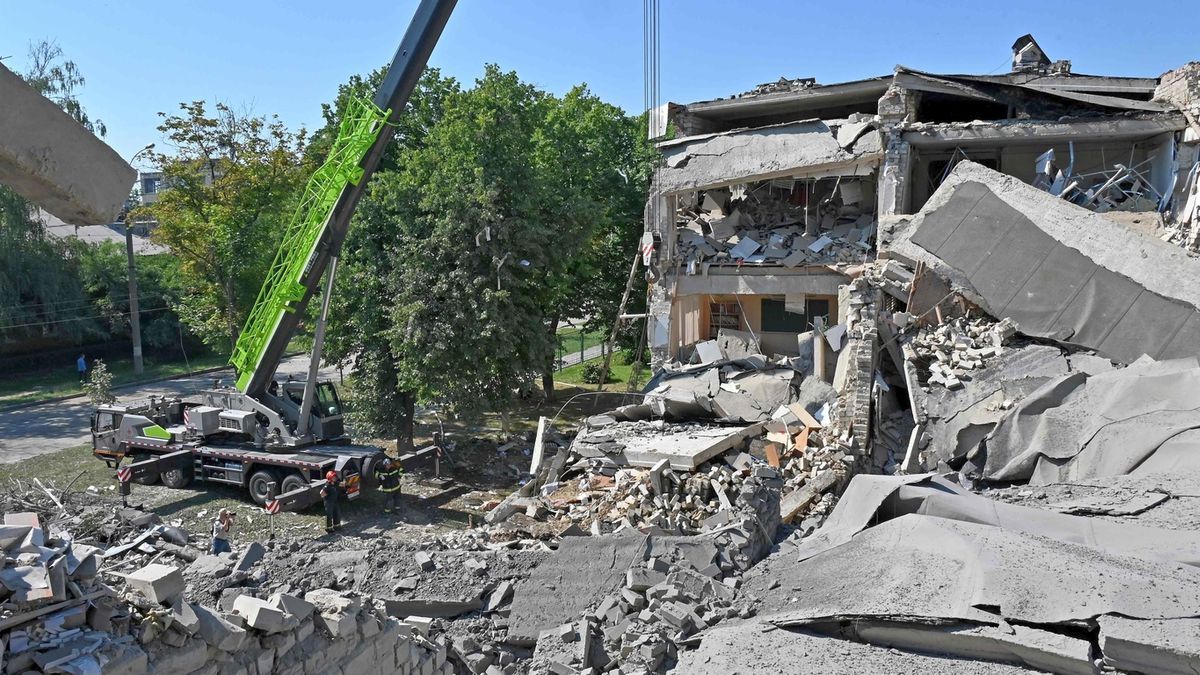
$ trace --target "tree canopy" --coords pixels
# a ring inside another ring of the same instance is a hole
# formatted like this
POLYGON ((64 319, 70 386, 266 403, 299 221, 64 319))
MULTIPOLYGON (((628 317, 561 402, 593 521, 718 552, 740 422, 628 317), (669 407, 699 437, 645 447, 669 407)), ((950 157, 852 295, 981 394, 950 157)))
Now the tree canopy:
POLYGON ((163 173, 164 188, 155 202, 134 212, 131 217, 150 216, 159 222, 151 237, 169 248, 179 261, 186 290, 178 311, 192 330, 209 345, 233 344, 262 284, 306 173, 303 161, 305 132, 291 132, 277 119, 242 113, 218 102, 211 113, 203 101, 180 104, 180 115, 159 114, 164 118, 160 128, 171 151, 152 153, 152 160, 163 173))
MULTIPOLYGON (((648 165, 644 126, 579 86, 561 99, 520 80, 516 74, 491 65, 469 89, 433 71, 426 73, 404 116, 386 167, 375 176, 354 218, 337 286, 329 340, 329 357, 355 363, 354 399, 359 422, 378 435, 410 435, 413 403, 436 403, 457 411, 506 410, 518 396, 536 391, 539 379, 554 368, 557 320, 602 308, 593 292, 606 292, 611 281, 596 279, 612 268, 606 256, 619 255, 620 288, 638 236, 648 165)), ((326 112, 333 124, 348 94, 370 91, 373 77, 353 79, 326 112)))

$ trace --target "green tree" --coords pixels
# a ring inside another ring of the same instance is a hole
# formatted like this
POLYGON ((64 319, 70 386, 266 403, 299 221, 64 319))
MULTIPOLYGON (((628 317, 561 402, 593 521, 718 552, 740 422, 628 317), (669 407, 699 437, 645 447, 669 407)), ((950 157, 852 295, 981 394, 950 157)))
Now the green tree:
POLYGON ((102 120, 91 118, 77 96, 77 90, 83 87, 86 81, 79 69, 73 61, 63 59, 63 51, 57 43, 45 39, 37 43, 30 43, 28 50, 28 69, 23 76, 30 85, 45 97, 53 101, 61 108, 97 136, 102 137, 106 135, 107 129, 102 120))
MULTIPOLYGON (((623 290, 629 257, 636 247, 651 153, 645 140, 644 123, 599 100, 582 85, 560 100, 491 65, 472 88, 464 90, 434 71, 426 74, 398 126, 397 138, 359 207, 343 254, 328 341, 330 359, 355 364, 351 397, 359 431, 397 438, 401 448, 411 443, 413 405, 436 403, 455 411, 507 410, 518 396, 536 391, 539 378, 551 390, 558 320, 608 306, 591 293, 623 290), (620 280, 594 281, 597 271, 620 280), (615 264, 606 257, 623 247, 615 264)), ((347 95, 370 95, 381 74, 349 81, 327 111, 328 128, 334 127, 347 95)), ((313 147, 320 147, 324 131, 316 133, 313 147)))
MULTIPOLYGON (((554 99, 537 137, 539 165, 552 189, 547 198, 562 222, 574 223, 570 229, 579 239, 557 248, 567 259, 554 277, 547 280, 547 330, 554 336, 562 319, 588 317, 585 330, 609 333, 627 277, 629 264, 642 232, 643 206, 656 153, 647 139, 646 116, 631 117, 592 94, 584 85, 579 85, 560 100, 554 99)), ((543 371, 543 392, 548 398, 553 395, 554 359, 549 360, 543 371)), ((626 311, 637 311, 636 305, 626 311)))
POLYGON ((173 148, 171 153, 153 153, 152 160, 163 173, 166 188, 155 203, 137 210, 130 217, 152 216, 160 223, 151 236, 178 257, 186 291, 179 312, 194 333, 211 346, 233 344, 262 284, 306 173, 302 159, 306 132, 291 132, 275 117, 267 118, 240 113, 219 102, 211 114, 203 101, 180 104, 181 115, 159 114, 165 119, 159 129, 173 148))
MULTIPOLYGON (((179 265, 174 257, 164 254, 139 256, 135 267, 138 281, 142 338, 144 346, 157 351, 176 351, 179 347, 179 317, 174 308, 180 304, 182 289, 178 287, 179 265)), ((90 297, 99 322, 113 335, 125 335, 129 333, 128 263, 125 247, 110 240, 96 245, 74 242, 78 249, 79 275, 86 293, 90 297)))
MULTIPOLYGON (((400 266, 404 264, 401 225, 395 214, 402 210, 396 172, 404 153, 422 150, 429 132, 441 119, 445 98, 460 91, 455 79, 442 77, 438 69, 427 69, 414 91, 379 170, 357 210, 340 261, 327 336, 325 359, 354 366, 353 386, 349 392, 353 421, 358 432, 397 439, 399 449, 411 449, 416 392, 400 383, 397 365, 399 357, 391 339, 392 327, 391 284, 400 266)), ((384 74, 380 69, 364 79, 356 76, 340 88, 334 104, 325 106, 326 128, 315 133, 310 149, 316 161, 326 151, 350 96, 371 98, 384 74)))
POLYGON ((46 338, 76 342, 86 336, 103 335, 103 330, 93 317, 93 310, 77 272, 80 262, 78 249, 48 235, 43 224, 31 204, 7 188, 0 187, 0 337, 5 342, 16 342, 33 338, 46 338))

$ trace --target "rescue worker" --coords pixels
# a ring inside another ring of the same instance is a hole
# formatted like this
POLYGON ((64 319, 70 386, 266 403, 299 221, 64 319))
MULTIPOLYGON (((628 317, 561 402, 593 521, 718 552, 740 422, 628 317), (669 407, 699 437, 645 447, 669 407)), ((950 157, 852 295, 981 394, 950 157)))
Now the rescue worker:
POLYGON ((376 474, 379 481, 379 490, 384 494, 385 513, 390 513, 399 506, 400 490, 401 486, 400 477, 402 471, 397 461, 389 457, 383 461, 376 474))
POLYGON ((215 555, 226 552, 231 552, 231 548, 229 539, 235 515, 235 513, 226 509, 221 509, 216 520, 213 522, 212 535, 211 553, 215 555))
POLYGON ((324 508, 326 516, 326 532, 330 533, 337 529, 341 524, 338 496, 337 473, 333 470, 327 471, 325 484, 321 490, 321 495, 324 501, 324 508))

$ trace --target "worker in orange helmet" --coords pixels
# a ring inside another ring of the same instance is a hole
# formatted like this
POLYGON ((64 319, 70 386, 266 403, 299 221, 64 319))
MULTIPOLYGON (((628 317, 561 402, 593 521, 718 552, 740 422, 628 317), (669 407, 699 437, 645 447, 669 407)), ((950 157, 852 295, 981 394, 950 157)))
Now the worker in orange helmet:
POLYGON ((324 508, 326 516, 326 526, 325 531, 329 533, 340 527, 341 523, 338 496, 338 476, 335 471, 331 470, 326 473, 325 479, 325 484, 321 490, 321 495, 324 501, 324 508))

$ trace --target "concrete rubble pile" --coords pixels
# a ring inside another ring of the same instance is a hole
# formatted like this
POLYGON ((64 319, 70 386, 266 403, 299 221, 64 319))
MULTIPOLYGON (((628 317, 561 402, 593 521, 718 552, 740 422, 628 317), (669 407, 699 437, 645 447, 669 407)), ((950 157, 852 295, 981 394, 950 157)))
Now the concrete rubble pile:
MULTIPOLYGON (((825 525, 808 538, 786 541, 744 579, 744 592, 759 599, 755 624, 964 659, 987 659, 1058 673, 1092 673, 1103 667, 1140 672, 1188 672, 1200 665, 1200 569, 1200 533, 1105 521, 1024 506, 1008 505, 972 493, 944 478, 926 474, 900 477, 856 476, 825 525), (785 583, 792 585, 788 593, 773 592, 785 583), (887 582, 863 585, 865 577, 887 582)), ((1192 472, 1188 485, 1195 486, 1198 475, 1192 472)))
POLYGON ((528 672, 572 673, 585 672, 662 672, 670 670, 687 638, 730 618, 749 617, 753 612, 737 593, 741 576, 769 551, 779 524, 778 491, 780 482, 771 469, 765 467, 744 482, 724 524, 693 537, 631 531, 596 537, 576 537, 564 540, 559 551, 516 588, 509 618, 509 642, 535 645, 528 672), (601 559, 613 561, 591 578, 567 583, 569 588, 558 589, 547 582, 603 551, 612 551, 601 559), (581 583, 588 587, 586 592, 573 592, 581 583), (572 593, 566 602, 559 591, 572 593))
MULTIPOLYGON (((996 322, 984 317, 967 318, 960 317, 937 326, 923 325, 917 332, 901 342, 901 347, 907 360, 915 362, 920 369, 928 373, 924 383, 953 390, 963 387, 962 380, 971 372, 984 368, 991 358, 1003 353, 1004 345, 1016 332, 1015 325, 1007 320, 996 322)), ((902 331, 908 326, 898 326, 902 331)))
POLYGON ((817 183, 811 190, 804 182, 791 179, 777 180, 704 191, 694 204, 682 204, 677 216, 679 246, 689 274, 705 274, 712 264, 775 264, 791 268, 807 265, 863 262, 873 248, 876 221, 866 208, 873 196, 871 182, 847 177, 834 185, 817 183))
MULTIPOLYGON (((266 592, 265 573, 252 574, 255 564, 267 553, 263 546, 253 542, 239 555, 201 555, 179 528, 162 525, 155 514, 119 508, 118 523, 100 523, 96 533, 125 532, 111 537, 107 548, 86 544, 56 524, 44 528, 36 512, 7 512, 0 530, 6 561, 0 573, 0 643, 4 644, 3 672, 91 673, 269 673, 317 673, 335 671, 362 673, 453 673, 444 644, 431 642, 419 622, 403 623, 386 613, 383 604, 366 595, 317 588, 295 595, 285 591, 266 592), (198 587, 209 591, 206 603, 188 601, 198 587)), ((92 520, 104 505, 73 507, 67 502, 56 521, 92 520)), ((103 544, 94 533, 88 539, 103 544)))

